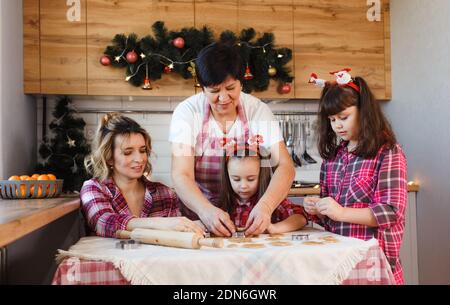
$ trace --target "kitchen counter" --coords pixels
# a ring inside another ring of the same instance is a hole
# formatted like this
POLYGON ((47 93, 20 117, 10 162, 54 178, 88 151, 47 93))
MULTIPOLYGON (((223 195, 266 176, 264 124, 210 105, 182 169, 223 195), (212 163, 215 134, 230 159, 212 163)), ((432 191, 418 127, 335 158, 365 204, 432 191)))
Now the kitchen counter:
MULTIPOLYGON (((292 188, 289 192, 289 196, 299 196, 316 195, 320 195, 320 188, 318 184, 317 187, 301 188, 292 188)), ((408 192, 418 192, 419 190, 419 185, 412 183, 408 183, 408 192)))
POLYGON ((80 200, 79 195, 72 196, 44 199, 24 199, 20 200, 8 199, 0 199, 0 247, 5 246, 38 229, 80 208, 80 200))

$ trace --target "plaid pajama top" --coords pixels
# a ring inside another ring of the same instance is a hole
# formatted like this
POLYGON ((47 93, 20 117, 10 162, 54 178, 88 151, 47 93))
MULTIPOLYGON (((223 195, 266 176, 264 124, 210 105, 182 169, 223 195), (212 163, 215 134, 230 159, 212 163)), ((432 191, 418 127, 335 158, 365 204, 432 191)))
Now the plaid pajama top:
MULTIPOLYGON (((101 182, 96 179, 92 179, 85 181, 80 193, 82 204, 82 209, 89 226, 98 236, 109 237, 115 237, 116 230, 126 230, 127 224, 131 219, 136 218, 129 209, 127 203, 120 190, 111 178, 101 182)), ((180 216, 179 205, 179 199, 173 190, 163 184, 156 182, 152 182, 143 177, 140 179, 146 186, 143 208, 139 217, 143 218, 148 217, 167 217, 180 216)))
MULTIPOLYGON (((250 213, 252 209, 256 206, 257 202, 255 195, 249 201, 245 202, 240 202, 238 199, 237 201, 235 209, 230 216, 236 227, 245 227, 250 213)), ((274 211, 271 218, 271 223, 276 223, 282 221, 286 219, 290 216, 296 214, 300 214, 306 216, 306 214, 301 206, 294 204, 286 198, 282 201, 274 211)))
POLYGON ((379 227, 373 228, 363 225, 334 221, 326 217, 322 221, 314 217, 314 219, 327 230, 342 235, 367 240, 374 237, 378 239, 380 246, 384 251, 393 271, 395 277, 398 284, 403 283, 402 268, 400 262, 399 255, 405 224, 405 211, 407 199, 407 179, 406 175, 407 167, 406 159, 401 147, 397 144, 391 149, 381 148, 375 157, 370 159, 365 159, 348 152, 347 147, 348 142, 344 141, 338 148, 336 157, 332 160, 324 160, 321 167, 320 181, 321 189, 321 198, 331 197, 344 207, 353 208, 371 208, 379 227))

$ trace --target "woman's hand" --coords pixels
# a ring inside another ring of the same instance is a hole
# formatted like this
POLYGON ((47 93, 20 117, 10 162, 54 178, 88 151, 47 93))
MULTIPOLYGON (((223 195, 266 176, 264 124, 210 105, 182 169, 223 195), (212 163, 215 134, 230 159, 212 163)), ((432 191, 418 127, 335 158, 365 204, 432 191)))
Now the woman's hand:
POLYGON ((271 223, 271 216, 273 211, 268 205, 260 201, 256 205, 251 211, 248 219, 246 225, 246 229, 245 234, 246 236, 257 235, 263 233, 268 228, 271 223))
POLYGON ((281 233, 277 230, 277 226, 274 224, 270 223, 265 232, 269 234, 281 233))
POLYGON ((332 198, 330 197, 319 199, 321 200, 316 203, 317 210, 318 210, 320 214, 324 215, 335 221, 341 221, 345 208, 343 207, 332 198))
POLYGON ((316 203, 320 201, 320 198, 316 197, 305 197, 303 202, 303 206, 307 214, 308 213, 310 215, 315 215, 320 216, 320 215, 319 209, 318 211, 316 203))
POLYGON ((151 225, 153 229, 164 230, 169 230, 185 232, 194 232, 198 234, 204 235, 205 233, 203 228, 198 224, 192 221, 185 217, 153 217, 149 219, 151 219, 152 223, 151 225))
POLYGON ((210 232, 217 236, 225 236, 229 237, 236 231, 235 226, 230 217, 229 214, 221 209, 211 205, 208 209, 204 210, 199 216, 201 220, 208 230, 210 232))

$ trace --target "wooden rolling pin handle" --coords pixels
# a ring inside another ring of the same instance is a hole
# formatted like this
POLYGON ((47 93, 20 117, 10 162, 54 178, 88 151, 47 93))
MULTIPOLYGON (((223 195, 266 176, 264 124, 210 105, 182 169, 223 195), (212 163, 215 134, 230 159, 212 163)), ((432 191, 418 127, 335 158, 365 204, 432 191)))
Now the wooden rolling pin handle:
POLYGON ((116 238, 121 239, 129 239, 131 236, 131 231, 121 230, 117 230, 116 233, 116 238))
POLYGON ((204 246, 218 248, 223 248, 224 242, 223 244, 223 239, 219 238, 200 238, 198 242, 200 246, 204 246))

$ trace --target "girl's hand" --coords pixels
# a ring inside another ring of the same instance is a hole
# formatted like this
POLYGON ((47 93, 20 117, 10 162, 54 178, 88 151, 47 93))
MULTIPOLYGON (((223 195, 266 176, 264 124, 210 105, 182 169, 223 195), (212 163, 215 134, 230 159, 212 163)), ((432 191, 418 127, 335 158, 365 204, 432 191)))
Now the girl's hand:
POLYGON ((185 217, 156 217, 152 219, 152 228, 160 230, 169 230, 185 232, 194 232, 198 234, 204 235, 205 233, 201 226, 185 217))
POLYGON ((318 210, 316 205, 320 200, 320 198, 316 197, 305 197, 303 202, 303 206, 306 212, 310 215, 316 215, 320 216, 320 212, 318 210))
POLYGON ((258 202, 254 208, 250 212, 246 225, 246 229, 245 234, 246 236, 257 235, 263 233, 268 227, 271 223, 271 219, 272 211, 268 205, 263 202, 258 202))
POLYGON ((316 206, 319 212, 323 215, 327 216, 331 219, 335 221, 340 221, 344 212, 345 208, 343 207, 332 198, 330 197, 326 197, 317 202, 316 206))
POLYGON ((199 216, 201 220, 208 230, 210 232, 217 236, 230 236, 236 231, 235 226, 230 217, 229 214, 221 209, 211 205, 211 207, 206 210, 199 216))

